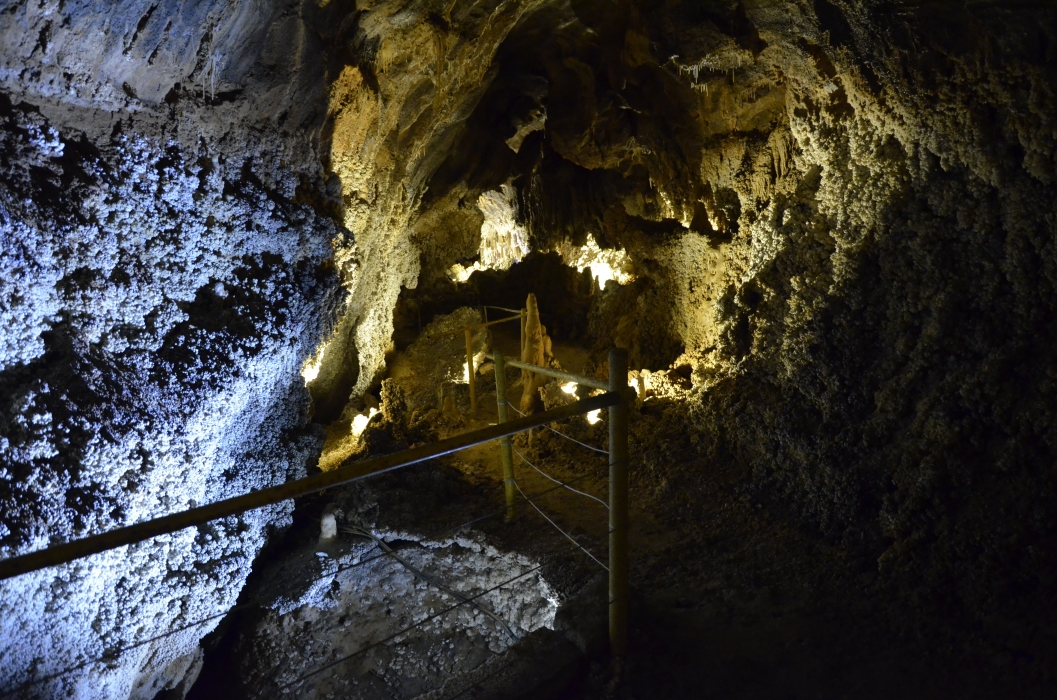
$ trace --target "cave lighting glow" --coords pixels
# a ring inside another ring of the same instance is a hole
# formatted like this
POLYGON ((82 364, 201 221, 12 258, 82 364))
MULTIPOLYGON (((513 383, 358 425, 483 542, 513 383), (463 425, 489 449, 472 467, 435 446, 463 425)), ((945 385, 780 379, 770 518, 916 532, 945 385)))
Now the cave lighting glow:
POLYGON ((301 374, 306 385, 309 384, 317 378, 324 358, 325 351, 322 347, 316 356, 306 361, 301 370, 301 374))
POLYGON ((483 192, 478 198, 477 205, 484 217, 480 232, 479 260, 467 267, 457 263, 447 270, 447 276, 457 283, 465 282, 475 272, 485 270, 507 270, 530 252, 529 235, 527 229, 519 223, 516 200, 516 191, 510 183, 505 183, 497 190, 483 192))
MULTIPOLYGON (((463 362, 461 378, 453 379, 458 383, 467 384, 469 383, 470 373, 468 362, 463 362)), ((479 368, 483 362, 485 357, 485 351, 481 351, 474 356, 474 364, 475 368, 479 368)))
POLYGON ((453 281, 457 283, 462 283, 467 281, 473 273, 484 270, 489 268, 477 260, 471 265, 466 267, 458 263, 454 264, 447 272, 448 277, 453 281))
POLYGON ((625 271, 628 261, 628 256, 626 251, 622 249, 602 249, 592 235, 588 234, 586 244, 571 254, 567 254, 566 259, 567 264, 576 267, 579 272, 589 268, 593 277, 597 280, 600 287, 604 289, 606 283, 612 280, 621 285, 626 284, 634 279, 633 275, 625 271))
POLYGON ((371 407, 366 414, 357 414, 352 420, 350 433, 354 438, 359 438, 363 433, 371 419, 379 412, 377 408, 371 407))
POLYGON ((633 377, 631 384, 640 398, 645 396, 646 392, 653 389, 651 378, 651 373, 649 369, 644 369, 637 372, 631 373, 633 377))
POLYGON ((567 394, 572 395, 576 395, 577 385, 575 382, 567 382, 561 386, 562 391, 567 394))
POLYGON ((528 231, 519 223, 516 199, 516 191, 511 183, 504 183, 499 190, 486 191, 480 195, 477 204, 479 209, 484 216, 480 234, 480 259, 482 264, 489 269, 506 270, 530 252, 528 231))
POLYGON ((600 417, 601 409, 594 409, 596 410, 589 411, 586 415, 586 419, 589 424, 594 425, 600 421, 600 417))

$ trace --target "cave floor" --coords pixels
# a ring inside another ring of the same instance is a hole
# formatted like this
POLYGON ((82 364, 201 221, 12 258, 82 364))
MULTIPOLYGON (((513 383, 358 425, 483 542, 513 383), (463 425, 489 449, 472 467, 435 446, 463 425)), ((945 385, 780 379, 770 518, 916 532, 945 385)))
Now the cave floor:
MULTIPOLYGON (((605 655, 604 572, 521 500, 513 523, 494 517, 472 527, 501 549, 527 554, 544 564, 545 576, 563 598, 579 598, 577 646, 557 635, 532 637, 489 677, 417 697, 504 698, 958 698, 1041 697, 1046 673, 1023 660, 966 649, 940 620, 913 620, 914 612, 892 605, 876 581, 876 562, 848 560, 841 549, 787 525, 784 519, 754 498, 750 475, 733 468, 670 458, 664 471, 633 464, 630 547, 632 564, 631 653, 623 665, 611 663, 605 655)), ((365 488, 375 504, 375 527, 426 533, 503 507, 498 443, 471 448, 449 458, 350 486, 362 502, 365 488)), ((602 505, 559 488, 515 458, 518 482, 527 494, 546 493, 535 500, 541 509, 604 563, 608 519, 602 505)), ((546 430, 514 438, 516 449, 557 480, 577 480, 576 487, 605 501, 608 471, 605 459, 546 430)), ((633 412, 632 459, 661 449, 671 414, 655 410, 648 401, 633 412)), ((271 558, 289 557, 291 548, 310 552, 324 502, 340 503, 350 511, 350 496, 333 493, 303 505, 288 546, 271 552, 271 558)), ((462 430, 471 430, 497 420, 493 384, 483 383, 476 415, 461 401, 462 430)), ((587 366, 588 352, 571 344, 556 343, 555 353, 564 368, 579 373, 587 366)), ((516 328, 492 333, 492 345, 513 357, 518 347, 516 328)), ((580 420, 577 437, 604 447, 604 423, 595 430, 580 420)), ((521 386, 512 385, 507 398, 516 406, 521 386)), ((207 680, 230 697, 231 682, 219 683, 207 680)), ((203 675, 217 672, 216 653, 203 675)), ((196 697, 221 697, 203 691, 201 682, 196 697)))
MULTIPOLYGON (((640 484, 632 499, 630 544, 632 555, 632 636, 630 662, 621 669, 598 656, 581 664, 574 679, 555 698, 848 698, 986 698, 1033 695, 1033 680, 1003 658, 981 658, 965 651, 938 629, 916 638, 896 629, 909 623, 888 619, 893 612, 876 585, 868 562, 847 561, 839 550, 789 527, 745 495, 750 475, 715 470, 699 463, 701 479, 674 498, 640 484)), ((607 478, 604 457, 588 454, 546 431, 536 434, 531 448, 523 438, 519 449, 555 478, 568 482, 592 473, 576 487, 606 500, 607 478)), ((601 506, 559 488, 539 501, 547 514, 605 561, 607 523, 601 506)), ((498 445, 485 445, 464 453, 456 465, 469 479, 498 493, 502 489, 498 445)), ((517 465, 517 479, 527 493, 543 492, 550 483, 532 470, 517 465)), ((512 388, 507 400, 517 401, 521 389, 512 388)), ((571 544, 558 540, 557 547, 575 553, 571 544)), ((537 515, 519 501, 531 519, 537 515)), ((579 554, 588 569, 594 564, 579 554)))

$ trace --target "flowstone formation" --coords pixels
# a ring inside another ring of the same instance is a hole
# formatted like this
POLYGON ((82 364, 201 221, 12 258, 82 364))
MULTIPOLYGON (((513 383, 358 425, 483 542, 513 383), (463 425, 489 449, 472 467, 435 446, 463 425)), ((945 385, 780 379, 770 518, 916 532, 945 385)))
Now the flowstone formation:
MULTIPOLYGON (((313 138, 323 112, 309 98, 322 90, 320 76, 300 63, 314 48, 301 22, 283 17, 289 8, 218 2, 196 4, 132 2, 108 8, 92 3, 11 3, 0 16, 0 390, 0 556, 9 557, 272 485, 303 474, 321 441, 305 428, 309 400, 298 371, 330 326, 342 297, 329 261, 339 230, 326 215, 320 166, 313 138)), ((152 698, 167 687, 185 693, 201 667, 200 640, 233 604, 270 530, 289 522, 290 503, 250 512, 0 583, 0 691, 19 697, 152 698)))

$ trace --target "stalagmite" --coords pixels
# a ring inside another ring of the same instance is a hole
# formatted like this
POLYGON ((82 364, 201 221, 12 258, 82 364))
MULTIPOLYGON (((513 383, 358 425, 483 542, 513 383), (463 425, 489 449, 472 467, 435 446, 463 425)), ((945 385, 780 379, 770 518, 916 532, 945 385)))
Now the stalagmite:
MULTIPOLYGON (((535 295, 530 293, 526 301, 526 310, 522 338, 521 358, 522 362, 540 365, 544 365, 544 335, 535 295)), ((535 413, 540 402, 537 389, 543 384, 543 377, 527 370, 522 370, 522 379, 523 391, 519 409, 525 414, 535 413)))
MULTIPOLYGON (((522 336, 521 361, 541 366, 559 367, 553 355, 553 340, 547 335, 546 327, 541 324, 535 295, 530 293, 526 301, 526 313, 523 319, 522 336)), ((523 392, 520 404, 520 410, 527 415, 543 408, 542 400, 539 395, 539 388, 549 381, 548 378, 527 370, 522 370, 522 378, 523 392)))

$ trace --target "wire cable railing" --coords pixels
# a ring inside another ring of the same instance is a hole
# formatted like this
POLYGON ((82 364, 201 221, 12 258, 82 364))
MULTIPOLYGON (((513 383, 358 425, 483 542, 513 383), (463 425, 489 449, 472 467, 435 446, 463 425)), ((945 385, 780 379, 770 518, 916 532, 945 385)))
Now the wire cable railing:
POLYGON ((605 570, 608 572, 609 568, 598 559, 574 538, 566 532, 559 526, 536 505, 533 501, 527 497, 515 479, 514 484, 521 496, 550 524, 578 548, 605 570))
POLYGON ((623 400, 618 392, 609 392, 539 414, 487 427, 402 451, 356 462, 348 461, 335 469, 179 512, 6 559, 0 561, 0 580, 69 562, 128 544, 136 543, 229 516, 286 501, 371 476, 403 468, 478 445, 485 444, 555 420, 559 420, 588 411, 615 405, 623 400))
POLYGON ((521 452, 514 448, 513 451, 522 461, 544 477, 552 482, 561 486, 567 490, 595 501, 601 505, 608 511, 609 505, 599 498, 585 492, 573 488, 566 483, 556 479, 539 468, 525 457, 521 452))
MULTIPOLYGON (((337 469, 103 533, 0 561, 0 580, 65 563, 100 552, 294 498, 445 455, 499 439, 509 446, 509 436, 559 420, 606 407, 611 409, 610 453, 594 448, 555 430, 558 435, 598 452, 610 455, 611 504, 610 523, 610 566, 605 565, 537 506, 533 499, 562 487, 606 505, 599 499, 569 486, 589 476, 562 482, 546 474, 518 453, 522 460, 556 485, 530 497, 510 474, 505 479, 551 526, 608 573, 612 569, 623 582, 616 590, 610 575, 611 646, 614 654, 623 655, 626 650, 626 599, 626 527, 626 390, 626 384, 611 377, 626 376, 626 354, 616 350, 610 356, 611 384, 616 387, 605 394, 580 400, 566 406, 517 419, 394 454, 344 464, 337 469)), ((369 535, 383 552, 308 580, 311 584, 385 557, 392 557, 457 599, 457 603, 339 659, 319 667, 280 687, 287 689, 461 607, 541 569, 541 564, 473 596, 460 595, 405 563, 379 539, 369 535)), ((173 629, 0 692, 4 698, 99 663, 113 662, 125 653, 236 612, 268 604, 259 598, 173 629)), ((600 387, 600 381, 527 364, 534 371, 577 380, 589 386, 600 387)), ((507 509, 490 513, 441 532, 439 536, 504 513, 510 518, 512 501, 507 491, 507 509)), ((491 614, 515 640, 517 635, 497 616, 491 614)))
MULTIPOLYGON (((445 586, 394 554, 381 540, 362 528, 341 528, 342 531, 372 539, 380 546, 387 549, 386 553, 370 560, 378 559, 390 555, 416 575, 458 599, 459 603, 415 623, 376 642, 370 644, 346 656, 329 663, 301 676, 297 679, 279 687, 280 692, 287 690, 318 674, 368 652, 373 649, 385 644, 416 628, 428 623, 465 604, 471 605, 500 624, 516 643, 519 639, 503 619, 477 603, 477 599, 507 584, 542 568, 542 564, 479 594, 467 597, 445 586)), ((522 496, 556 529, 603 568, 608 571, 607 567, 603 564, 573 538, 566 533, 551 519, 534 505, 533 499, 558 490, 561 486, 551 487, 528 496, 515 484, 522 496)), ((495 672, 475 682, 453 697, 459 697, 478 685, 497 675, 508 663, 495 672)), ((586 474, 569 483, 574 483, 590 476, 586 474)), ((492 517, 505 511, 496 511, 484 517, 492 517)), ((497 655, 501 652, 490 650, 491 655, 497 655)), ((273 667, 266 675, 273 673, 277 667, 273 667)))
MULTIPOLYGON (((559 431, 548 425, 541 426, 565 439, 595 452, 609 456, 609 451, 604 449, 599 448, 580 441, 559 431)), ((508 402, 507 401, 507 406, 520 416, 525 417, 526 415, 508 402)))
MULTIPOLYGON (((31 688, 60 678, 98 663, 114 662, 126 653, 151 643, 221 618, 271 604, 271 599, 255 598, 218 613, 207 616, 165 632, 139 641, 84 661, 51 674, 27 681, 9 689, 0 691, 0 699, 23 694, 31 688)), ((384 551, 380 554, 361 559, 307 580, 303 584, 311 585, 364 565, 393 556, 390 552, 384 551)), ((503 508, 454 526, 423 537, 423 540, 437 540, 483 521, 503 515, 507 510, 503 508)), ((561 486, 555 486, 533 494, 534 499, 559 490, 561 486)), ((577 483, 589 477, 588 473, 567 483, 577 483)))
MULTIPOLYGON (((527 372, 620 395, 622 400, 609 408, 608 430, 609 434, 608 452, 586 444, 550 427, 554 421, 540 421, 539 426, 547 427, 561 437, 593 451, 607 454, 609 466, 608 553, 609 566, 605 565, 573 538, 566 533, 530 499, 530 505, 555 528, 609 572, 609 611, 610 651, 616 657, 625 656, 628 648, 628 602, 629 598, 628 565, 628 482, 630 457, 628 448, 629 406, 634 399, 634 390, 628 386, 627 351, 614 347, 609 354, 607 380, 577 375, 552 367, 506 359, 498 349, 487 356, 495 362, 497 408, 500 424, 507 422, 506 367, 512 367, 527 372)), ((507 520, 514 518, 517 491, 525 494, 515 479, 512 439, 503 438, 500 450, 508 508, 507 520)), ((514 420, 528 420, 528 415, 514 420)))

